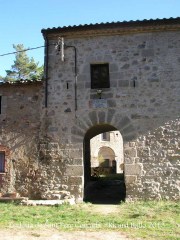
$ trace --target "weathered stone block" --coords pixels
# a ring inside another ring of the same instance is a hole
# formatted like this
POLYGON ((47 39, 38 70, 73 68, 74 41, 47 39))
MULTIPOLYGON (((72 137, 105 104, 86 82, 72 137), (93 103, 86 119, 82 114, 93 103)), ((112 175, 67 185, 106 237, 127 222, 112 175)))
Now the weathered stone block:
POLYGON ((117 80, 112 80, 111 83, 111 87, 115 87, 116 88, 118 84, 117 85, 117 80))
POLYGON ((124 129, 126 125, 127 127, 130 123, 130 119, 128 117, 124 117, 118 122, 118 119, 116 120, 118 123, 117 124, 119 130, 122 131, 123 127, 124 129))
POLYGON ((154 49, 143 49, 142 52, 142 56, 145 57, 153 57, 154 55, 154 49))
POLYGON ((139 114, 132 114, 131 117, 133 119, 141 119, 143 117, 139 114))
POLYGON ((128 87, 129 85, 129 81, 127 80, 121 80, 118 82, 118 86, 121 87, 128 87))
POLYGON ((71 142, 77 144, 78 143, 82 143, 83 139, 83 137, 81 138, 82 137, 78 137, 72 136, 71 138, 71 142))
POLYGON ((100 123, 104 123, 105 121, 105 112, 104 112, 100 111, 102 112, 98 112, 98 116, 99 120, 98 122, 100 123))
POLYGON ((135 162, 134 158, 126 157, 126 155, 124 160, 125 164, 134 164, 135 162))
POLYGON ((118 64, 110 64, 110 72, 118 72, 119 66, 118 68, 118 64))
POLYGON ((49 127, 49 132, 57 132, 58 130, 58 128, 56 127, 49 127))
POLYGON ((116 107, 116 100, 109 100, 107 101, 108 103, 108 107, 116 107))
POLYGON ((69 184, 72 185, 81 185, 82 183, 82 177, 70 177, 69 180, 69 184))
POLYGON ((128 175, 140 175, 142 170, 142 166, 138 164, 126 164, 125 162, 125 173, 126 177, 128 175))
POLYGON ((124 142, 131 141, 132 141, 136 140, 137 136, 137 134, 138 133, 134 132, 129 133, 131 134, 125 135, 123 137, 124 142))
POLYGON ((148 147, 142 147, 137 149, 137 153, 138 157, 146 157, 150 156, 150 148, 148 147))
POLYGON ((96 124, 98 121, 97 120, 97 116, 95 111, 93 111, 89 113, 89 119, 91 120, 92 124, 96 124))
POLYGON ((134 148, 126 148, 124 152, 125 156, 126 157, 130 157, 128 158, 135 157, 137 156, 137 150, 134 148))
POLYGON ((111 92, 102 92, 102 99, 108 99, 113 98, 113 93, 111 92))
POLYGON ((115 110, 113 109, 108 109, 107 116, 107 121, 106 119, 107 123, 111 123, 113 117, 115 113, 115 110))
POLYGON ((160 79, 156 77, 152 77, 148 79, 148 81, 153 83, 154 82, 159 82, 160 80, 160 79))
POLYGON ((129 64, 125 64, 120 68, 123 69, 127 69, 131 66, 129 64))
POLYGON ((76 127, 77 126, 73 126, 71 130, 71 133, 78 136, 83 136, 84 134, 84 133, 81 129, 76 127))
POLYGON ((121 131, 121 133, 124 135, 128 135, 130 133, 134 132, 135 129, 134 128, 132 125, 131 125, 124 127, 121 131))
POLYGON ((82 154, 82 149, 70 149, 69 152, 69 157, 72 158, 81 158, 83 153, 82 154))
POLYGON ((70 176, 82 176, 83 174, 83 167, 81 166, 66 166, 65 175, 70 176))
POLYGON ((78 165, 82 166, 82 158, 76 159, 78 158, 70 158, 65 160, 67 165, 78 165))
POLYGON ((135 184, 137 179, 137 176, 133 175, 135 176, 131 175, 133 176, 130 175, 129 177, 128 174, 125 178, 125 184, 135 184))

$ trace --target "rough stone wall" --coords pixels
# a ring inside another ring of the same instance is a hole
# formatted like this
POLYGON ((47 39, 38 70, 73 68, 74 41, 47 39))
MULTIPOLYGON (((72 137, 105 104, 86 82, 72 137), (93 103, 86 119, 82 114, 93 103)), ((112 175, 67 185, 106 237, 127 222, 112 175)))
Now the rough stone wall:
POLYGON ((22 83, 18 85, 4 84, 0 86, 0 94, 2 97, 2 110, 0 116, 0 151, 5 152, 6 168, 5 173, 1 174, 1 187, 0 192, 4 193, 11 192, 17 192, 24 196, 33 196, 38 195, 35 180, 35 175, 38 168, 38 159, 39 155, 38 152, 38 148, 40 125, 40 112, 41 108, 40 106, 42 97, 41 93, 42 89, 42 83, 28 84, 22 84, 22 83))
MULTIPOLYGON (((77 96, 75 96, 75 64, 74 49, 70 47, 65 49, 65 61, 61 63, 61 58, 55 50, 53 45, 49 45, 48 86, 47 98, 49 107, 44 108, 45 89, 43 85, 36 84, 22 85, 0 85, 0 93, 2 100, 2 110, 0 116, 0 151, 6 151, 6 174, 0 174, 1 192, 8 192, 17 191, 23 196, 28 196, 32 198, 49 198, 49 196, 59 197, 73 195, 79 201, 83 200, 85 175, 88 161, 89 148, 84 147, 92 137, 103 132, 117 130, 121 133, 124 145, 124 153, 126 193, 127 199, 158 199, 162 198, 179 199, 179 147, 180 77, 180 31, 175 31, 163 32, 155 32, 108 36, 74 37, 65 37, 65 46, 75 46, 77 50, 77 96), (90 63, 109 63, 110 79, 110 89, 103 89, 102 99, 98 99, 96 90, 91 88, 90 63)), ((57 36, 51 37, 50 44, 57 42, 57 36)))
POLYGON ((180 120, 178 119, 168 121, 163 125, 155 129, 148 131, 148 133, 138 137, 137 141, 135 142, 128 143, 125 149, 126 162, 125 166, 126 178, 126 183, 128 187, 128 196, 126 197, 141 199, 141 198, 148 199, 179 199, 179 187, 180 181, 179 177, 180 171, 179 167, 180 165, 179 142, 180 138, 180 120))
MULTIPOLYGON (((82 199, 83 193, 83 155, 84 151, 83 146, 84 137, 87 131, 97 125, 107 124, 116 128, 122 135, 124 143, 125 165, 125 177, 127 194, 127 198, 178 198, 179 192, 177 171, 179 167, 179 145, 178 147, 179 115, 180 110, 179 97, 180 71, 179 67, 180 61, 180 31, 167 32, 155 32, 108 36, 95 36, 80 38, 71 38, 65 37, 65 44, 70 46, 75 46, 77 50, 77 66, 78 70, 77 85, 77 111, 75 111, 75 95, 74 86, 75 82, 74 61, 74 53, 73 48, 65 48, 65 61, 61 62, 60 54, 59 56, 52 45, 49 50, 49 89, 47 117, 46 119, 47 127, 47 134, 51 142, 55 143, 66 152, 64 160, 66 169, 61 178, 66 177, 67 181, 66 184, 68 189, 78 197, 82 199), (99 101, 95 90, 90 87, 91 82, 90 67, 90 63, 109 63, 110 79, 110 89, 103 89, 102 98, 103 104, 95 104, 95 100, 99 101), (71 184, 69 180, 72 177, 79 180, 71 184), (78 157, 73 153, 79 151, 78 157), (79 192, 73 192, 73 188, 79 192)), ((57 34, 55 38, 51 37, 50 43, 55 43, 57 40, 57 34)), ((55 188, 58 182, 54 182, 55 188)))

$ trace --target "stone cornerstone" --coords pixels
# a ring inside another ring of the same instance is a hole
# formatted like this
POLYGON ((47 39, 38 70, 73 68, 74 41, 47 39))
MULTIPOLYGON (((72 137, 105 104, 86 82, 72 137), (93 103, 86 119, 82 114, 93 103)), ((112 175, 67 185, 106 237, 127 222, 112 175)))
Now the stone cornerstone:
POLYGON ((126 190, 126 199, 179 199, 180 180, 179 176, 180 154, 180 120, 179 116, 180 110, 180 18, 176 19, 169 19, 89 25, 47 29, 42 31, 46 43, 45 56, 45 82, 41 83, 10 85, 4 84, 0 86, 1 106, 0 122, 1 120, 0 152, 5 152, 5 172, 0 174, 0 182, 1 192, 16 191, 22 195, 33 198, 46 199, 56 193, 74 196, 77 202, 84 199, 84 187, 88 181, 89 175, 90 154, 89 146, 91 138, 103 132, 118 130, 122 135, 124 146, 124 171, 126 190), (92 76, 91 65, 106 64, 109 68, 109 87, 103 88, 92 88, 92 76), (61 48, 63 37, 64 39, 64 54, 61 48), (100 99, 97 90, 102 90, 100 99), (60 47, 60 51, 56 50, 60 47))

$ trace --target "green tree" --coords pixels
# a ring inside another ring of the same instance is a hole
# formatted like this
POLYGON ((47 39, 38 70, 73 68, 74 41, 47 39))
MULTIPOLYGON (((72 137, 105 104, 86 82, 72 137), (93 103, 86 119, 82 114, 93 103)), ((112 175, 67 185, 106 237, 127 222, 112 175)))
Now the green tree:
POLYGON ((17 45, 13 45, 13 49, 14 48, 16 52, 15 55, 15 59, 14 63, 11 67, 11 70, 6 70, 6 75, 3 79, 6 83, 6 81, 10 81, 27 80, 35 80, 42 79, 43 75, 43 66, 38 67, 39 62, 35 62, 34 58, 30 58, 28 57, 24 47, 23 44, 19 44, 17 45))

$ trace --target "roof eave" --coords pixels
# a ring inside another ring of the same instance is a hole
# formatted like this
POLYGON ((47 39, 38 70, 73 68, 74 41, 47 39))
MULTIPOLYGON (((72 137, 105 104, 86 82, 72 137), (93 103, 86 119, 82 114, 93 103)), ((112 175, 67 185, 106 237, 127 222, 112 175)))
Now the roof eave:
POLYGON ((157 31, 158 29, 161 30, 164 28, 173 29, 179 29, 180 27, 180 17, 176 18, 162 19, 158 19, 152 20, 154 19, 139 21, 141 20, 134 21, 130 21, 106 23, 84 25, 72 26, 67 26, 55 28, 42 29, 41 31, 44 37, 45 36, 53 34, 55 34, 53 35, 60 34, 65 36, 71 33, 75 33, 79 32, 80 33, 87 32, 94 33, 108 31, 112 32, 112 31, 116 32, 117 30, 120 32, 128 32, 128 30, 133 31, 137 30, 144 31, 154 30, 157 31))

